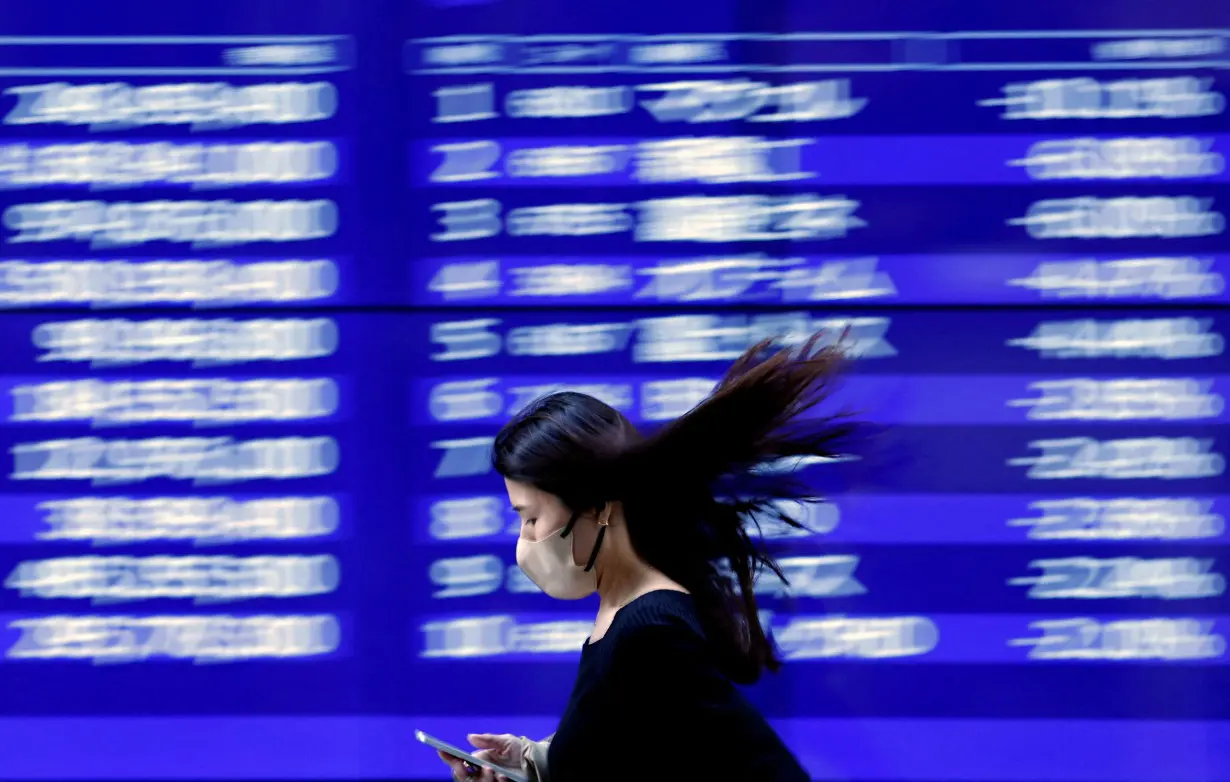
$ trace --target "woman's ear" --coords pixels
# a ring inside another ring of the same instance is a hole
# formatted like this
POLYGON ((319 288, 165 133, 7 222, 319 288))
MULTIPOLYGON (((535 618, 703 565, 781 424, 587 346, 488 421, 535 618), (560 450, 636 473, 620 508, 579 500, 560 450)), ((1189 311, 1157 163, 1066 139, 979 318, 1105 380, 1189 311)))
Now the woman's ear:
POLYGON ((600 510, 598 516, 598 522, 600 526, 610 526, 612 520, 616 518, 622 518, 621 510, 617 501, 607 500, 600 510))

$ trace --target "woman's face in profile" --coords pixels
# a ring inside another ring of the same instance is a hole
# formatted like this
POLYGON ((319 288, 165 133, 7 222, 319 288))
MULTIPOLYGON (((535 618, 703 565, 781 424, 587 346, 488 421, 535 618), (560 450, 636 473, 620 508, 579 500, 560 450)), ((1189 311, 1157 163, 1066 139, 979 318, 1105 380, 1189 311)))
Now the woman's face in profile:
MULTIPOLYGON (((527 541, 538 542, 559 531, 566 526, 572 516, 572 512, 559 497, 529 485, 505 479, 506 488, 511 504, 521 519, 520 537, 527 541)), ((582 515, 574 527, 573 553, 575 565, 584 565, 585 561, 577 561, 582 557, 588 557, 587 552, 592 551, 597 541, 598 529, 595 512, 590 512, 582 515)))
POLYGON ((520 518, 520 538, 535 542, 543 539, 565 526, 571 517, 571 512, 558 497, 529 485, 506 479, 506 488, 511 505, 520 518))

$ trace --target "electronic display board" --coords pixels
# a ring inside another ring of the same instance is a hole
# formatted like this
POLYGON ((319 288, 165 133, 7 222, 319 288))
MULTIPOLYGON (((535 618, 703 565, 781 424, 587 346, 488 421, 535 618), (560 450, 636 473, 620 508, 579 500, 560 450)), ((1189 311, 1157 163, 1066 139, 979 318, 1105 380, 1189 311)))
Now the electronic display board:
POLYGON ((10 0, 0 27, 0 561, 0 774, 5 779, 442 779, 446 770, 412 738, 417 727, 456 742, 467 732, 553 733, 596 605, 550 601, 514 565, 517 526, 487 453, 500 424, 540 394, 567 387, 599 396, 645 427, 673 418, 705 396, 730 360, 763 336, 847 335, 853 368, 833 401, 886 426, 873 452, 799 468, 833 501, 798 509, 810 532, 762 531, 791 581, 757 587, 787 666, 749 691, 817 779, 999 782, 1230 780, 1230 573, 1227 311, 1230 7, 1192 0, 1074 4, 718 2, 575 4, 538 0, 95 4, 10 0))

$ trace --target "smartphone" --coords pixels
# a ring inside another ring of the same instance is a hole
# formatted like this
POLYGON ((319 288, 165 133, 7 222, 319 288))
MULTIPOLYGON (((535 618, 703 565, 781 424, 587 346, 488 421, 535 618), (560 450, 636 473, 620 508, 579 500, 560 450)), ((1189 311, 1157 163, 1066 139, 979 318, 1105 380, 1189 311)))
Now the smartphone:
POLYGON ((417 740, 435 749, 453 757, 466 761, 476 766, 486 768, 503 775, 514 782, 529 782, 529 778, 519 770, 504 767, 478 757, 466 751, 453 746, 431 736, 420 730, 416 730, 415 735, 417 740))

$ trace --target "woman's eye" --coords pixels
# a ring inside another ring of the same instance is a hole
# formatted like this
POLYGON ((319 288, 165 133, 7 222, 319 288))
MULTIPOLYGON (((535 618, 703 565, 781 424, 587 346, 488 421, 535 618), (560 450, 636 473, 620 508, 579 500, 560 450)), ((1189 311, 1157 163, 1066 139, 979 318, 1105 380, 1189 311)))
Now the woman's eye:
POLYGON ((534 524, 537 520, 535 518, 531 518, 529 519, 525 519, 524 522, 525 524, 530 525, 534 524))

